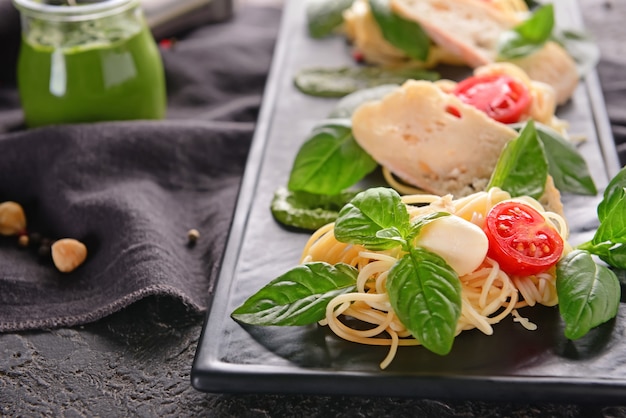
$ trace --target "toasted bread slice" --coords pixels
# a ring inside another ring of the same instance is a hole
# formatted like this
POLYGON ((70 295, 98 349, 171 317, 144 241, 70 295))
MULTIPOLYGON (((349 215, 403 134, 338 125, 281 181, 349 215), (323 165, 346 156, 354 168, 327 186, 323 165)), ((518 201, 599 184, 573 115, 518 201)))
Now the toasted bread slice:
POLYGON ((380 164, 404 181, 431 193, 442 195, 450 193, 456 197, 465 196, 485 188, 502 150, 507 142, 517 137, 516 131, 503 124, 493 120, 477 109, 460 101, 456 96, 445 93, 435 84, 425 81, 410 80, 380 101, 366 103, 356 110, 352 118, 353 135, 362 148, 380 164))

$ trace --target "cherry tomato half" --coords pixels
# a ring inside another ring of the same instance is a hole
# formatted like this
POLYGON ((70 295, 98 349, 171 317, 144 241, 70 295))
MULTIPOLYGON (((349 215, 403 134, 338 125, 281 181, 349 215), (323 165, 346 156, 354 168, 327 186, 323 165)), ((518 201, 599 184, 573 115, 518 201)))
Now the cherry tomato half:
POLYGON ((463 80, 457 84, 453 92, 458 97, 465 103, 473 106, 487 114, 491 118, 499 122, 507 124, 519 122, 521 117, 530 105, 531 100, 529 92, 525 85, 506 75, 500 74, 492 74, 481 76, 474 76, 463 80))
POLYGON ((489 243, 488 256, 498 262, 502 270, 509 274, 524 276, 534 275, 545 271, 556 264, 562 254, 564 246, 563 240, 555 228, 534 208, 526 204, 514 201, 504 201, 496 205, 488 212, 484 227, 489 243))

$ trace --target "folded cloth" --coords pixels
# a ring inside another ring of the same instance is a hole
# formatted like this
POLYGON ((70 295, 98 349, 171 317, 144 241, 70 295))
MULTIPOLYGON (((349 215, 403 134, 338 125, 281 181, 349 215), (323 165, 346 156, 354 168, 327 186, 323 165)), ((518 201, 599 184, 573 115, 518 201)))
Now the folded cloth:
POLYGON ((28 223, 27 230, 51 239, 74 238, 84 243, 88 251, 87 261, 71 273, 61 273, 53 265, 48 254, 41 256, 39 247, 21 248, 16 237, 0 237, 0 332, 78 325, 97 320, 149 295, 174 297, 196 312, 206 310, 209 292, 221 260, 275 42, 280 11, 272 8, 241 8, 230 22, 206 26, 189 33, 162 49, 168 92, 168 119, 163 121, 137 121, 63 125, 26 130, 22 126, 22 118, 15 86, 10 79, 0 86, 0 201, 17 201, 24 207, 28 223), (190 245, 187 234, 190 229, 197 229, 201 235, 194 245, 190 245))

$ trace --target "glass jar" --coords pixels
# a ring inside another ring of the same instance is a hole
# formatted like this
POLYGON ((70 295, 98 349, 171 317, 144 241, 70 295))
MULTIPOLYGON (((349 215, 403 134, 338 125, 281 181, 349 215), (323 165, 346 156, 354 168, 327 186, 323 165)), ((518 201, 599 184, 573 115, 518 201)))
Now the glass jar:
POLYGON ((108 120, 159 119, 164 117, 166 106, 166 93, 162 61, 156 44, 146 23, 138 0, 12 0, 21 13, 22 39, 17 71, 18 86, 27 127, 33 127, 51 124, 92 122, 108 120))

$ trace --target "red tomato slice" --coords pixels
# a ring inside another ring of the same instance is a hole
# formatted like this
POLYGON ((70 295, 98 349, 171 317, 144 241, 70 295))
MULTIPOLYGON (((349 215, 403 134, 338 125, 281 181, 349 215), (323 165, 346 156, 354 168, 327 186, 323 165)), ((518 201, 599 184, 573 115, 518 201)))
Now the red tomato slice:
POLYGON ((562 255, 564 244, 563 240, 557 231, 537 210, 526 204, 513 201, 504 201, 494 206, 487 214, 484 229, 489 241, 488 256, 498 262, 502 270, 511 275, 529 276, 543 272, 555 265, 562 255))
POLYGON ((521 83, 506 75, 498 74, 479 76, 470 77, 458 83, 453 93, 465 103, 469 104, 484 112, 493 119, 499 122, 507 124, 519 122, 521 117, 530 105, 531 101, 530 95, 528 89, 521 83))

